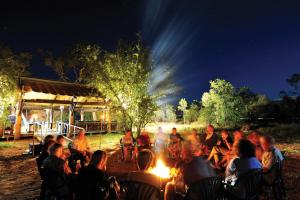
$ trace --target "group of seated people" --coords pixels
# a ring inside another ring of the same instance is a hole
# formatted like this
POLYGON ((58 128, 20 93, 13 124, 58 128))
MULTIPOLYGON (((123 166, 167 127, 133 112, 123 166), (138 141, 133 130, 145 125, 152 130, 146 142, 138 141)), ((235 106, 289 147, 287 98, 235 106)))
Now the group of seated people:
MULTIPOLYGON (((235 131, 232 139, 228 131, 222 130, 220 138, 216 133, 213 126, 209 125, 204 133, 200 135, 195 128, 184 138, 173 128, 168 140, 160 127, 153 142, 151 142, 150 137, 146 131, 143 131, 141 135, 134 140, 131 130, 128 129, 120 141, 123 147, 124 159, 126 159, 131 152, 130 160, 135 159, 138 169, 137 171, 130 172, 124 177, 128 181, 134 181, 145 183, 164 191, 164 200, 182 199, 189 186, 203 179, 216 176, 225 168, 225 177, 224 182, 234 185, 239 175, 243 174, 250 170, 255 169, 261 170, 267 172, 277 163, 283 162, 283 156, 280 151, 276 148, 274 139, 270 136, 266 135, 262 135, 258 132, 253 132, 246 137, 242 131, 235 131), (177 175, 169 182, 164 184, 154 175, 149 173, 149 169, 155 166, 157 156, 165 152, 169 152, 169 159, 176 159, 175 166, 178 170, 177 175)), ((116 178, 109 176, 106 171, 107 155, 104 151, 98 150, 92 153, 89 148, 88 140, 85 136, 84 131, 80 131, 71 146, 72 152, 64 152, 64 136, 58 136, 56 138, 49 136, 45 138, 42 152, 37 160, 38 167, 44 186, 42 184, 41 199, 45 196, 46 190, 50 190, 57 199, 122 199, 122 190, 116 178), (70 167, 69 158, 73 153, 78 155, 80 162, 76 162, 75 168, 70 167)), ((149 199, 158 199, 155 194, 149 199)))

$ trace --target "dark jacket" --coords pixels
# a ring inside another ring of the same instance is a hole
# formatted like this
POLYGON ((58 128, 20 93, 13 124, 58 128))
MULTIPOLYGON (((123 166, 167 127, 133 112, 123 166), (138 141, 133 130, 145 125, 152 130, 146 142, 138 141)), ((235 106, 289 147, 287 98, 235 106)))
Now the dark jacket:
POLYGON ((70 195, 70 191, 68 177, 66 173, 64 171, 64 167, 65 161, 62 159, 52 155, 49 155, 44 161, 42 166, 43 176, 46 186, 58 197, 67 197, 70 195))
POLYGON ((105 199, 108 194, 109 183, 108 179, 108 175, 104 172, 100 170, 93 166, 88 166, 80 169, 78 176, 78 182, 77 186, 78 188, 76 194, 76 200, 98 200, 105 199))
POLYGON ((214 134, 207 140, 205 140, 207 135, 205 132, 204 135, 203 133, 200 139, 201 143, 207 147, 208 147, 209 151, 210 150, 215 146, 216 146, 218 141, 218 137, 216 133, 212 133, 214 134))

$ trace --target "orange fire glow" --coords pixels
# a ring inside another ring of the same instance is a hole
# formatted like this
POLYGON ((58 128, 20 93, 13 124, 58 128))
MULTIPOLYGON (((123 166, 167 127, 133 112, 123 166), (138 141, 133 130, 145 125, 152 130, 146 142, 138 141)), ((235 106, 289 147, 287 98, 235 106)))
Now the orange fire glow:
POLYGON ((156 163, 156 166, 153 168, 149 170, 149 172, 161 178, 166 179, 170 178, 171 176, 171 171, 170 167, 166 166, 164 162, 162 161, 164 160, 158 159, 156 163))

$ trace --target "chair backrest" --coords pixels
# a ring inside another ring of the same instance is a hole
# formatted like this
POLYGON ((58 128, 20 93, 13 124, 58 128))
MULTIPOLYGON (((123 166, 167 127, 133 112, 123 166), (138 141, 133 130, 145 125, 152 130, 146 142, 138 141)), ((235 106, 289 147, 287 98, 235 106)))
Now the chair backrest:
POLYGON ((156 187, 145 183, 134 181, 122 181, 121 184, 122 189, 125 194, 125 199, 128 200, 158 200, 162 199, 163 196, 159 188, 156 187))
POLYGON ((235 186, 236 187, 240 188, 242 190, 240 190, 243 194, 240 195, 246 197, 242 199, 254 199, 257 197, 258 197, 259 190, 261 186, 262 180, 262 170, 254 169, 256 170, 251 170, 239 176, 235 186))
POLYGON ((265 184, 271 185, 278 180, 281 180, 282 178, 282 173, 283 161, 279 162, 277 162, 267 171, 263 173, 263 179, 265 184))
POLYGON ((220 177, 210 177, 194 183, 190 185, 187 194, 186 199, 192 200, 201 199, 208 199, 212 200, 217 199, 222 189, 222 178, 220 177))

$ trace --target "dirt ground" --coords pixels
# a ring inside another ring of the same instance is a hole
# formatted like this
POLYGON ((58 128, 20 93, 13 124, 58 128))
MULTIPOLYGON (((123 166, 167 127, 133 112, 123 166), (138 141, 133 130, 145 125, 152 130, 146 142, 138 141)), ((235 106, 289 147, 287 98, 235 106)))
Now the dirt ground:
MULTIPOLYGON (((35 159, 30 155, 25 155, 24 153, 27 148, 28 150, 28 144, 32 141, 26 140, 21 140, 17 142, 13 142, 13 146, 1 147, 0 150, 0 200, 27 200, 38 199, 41 181, 37 169, 35 159)), ((287 153, 287 157, 284 168, 284 174, 285 182, 288 194, 288 199, 295 200, 299 199, 300 191, 300 153, 287 153)), ((107 150, 110 156, 108 162, 107 171, 113 173, 118 173, 131 171, 137 169, 133 163, 125 163, 121 161, 121 155, 120 150, 112 148, 107 150)), ((281 148, 284 145, 289 145, 287 144, 277 145, 281 148)))

